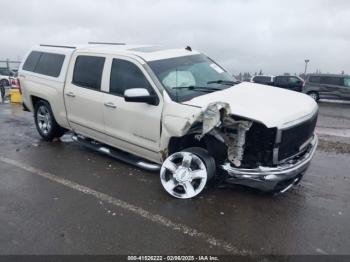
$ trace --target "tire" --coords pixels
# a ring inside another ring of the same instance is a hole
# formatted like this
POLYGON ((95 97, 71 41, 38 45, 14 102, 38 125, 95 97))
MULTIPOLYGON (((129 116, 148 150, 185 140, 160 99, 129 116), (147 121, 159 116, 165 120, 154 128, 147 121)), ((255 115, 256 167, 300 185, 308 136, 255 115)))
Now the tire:
POLYGON ((0 81, 0 85, 2 85, 4 87, 9 86, 9 81, 5 79, 3 79, 0 81))
POLYGON ((318 100, 319 102, 320 97, 319 99, 319 94, 316 92, 309 92, 308 95, 317 102, 318 100))
POLYGON ((193 148, 189 148, 171 155, 163 162, 160 173, 160 179, 164 189, 171 195, 177 198, 183 199, 187 199, 195 197, 200 194, 213 178, 215 174, 216 167, 214 158, 208 154, 206 149, 194 147, 193 148))
POLYGON ((35 124, 38 132, 42 138, 46 141, 52 141, 55 137, 60 137, 64 134, 65 130, 57 124, 57 123, 52 112, 50 104, 48 102, 41 100, 39 100, 35 105, 34 116, 35 124))
POLYGON ((193 147, 183 150, 185 151, 193 153, 197 155, 203 160, 208 172, 208 177, 207 184, 211 184, 209 183, 212 182, 216 172, 216 163, 214 157, 211 156, 206 149, 199 147, 193 147))

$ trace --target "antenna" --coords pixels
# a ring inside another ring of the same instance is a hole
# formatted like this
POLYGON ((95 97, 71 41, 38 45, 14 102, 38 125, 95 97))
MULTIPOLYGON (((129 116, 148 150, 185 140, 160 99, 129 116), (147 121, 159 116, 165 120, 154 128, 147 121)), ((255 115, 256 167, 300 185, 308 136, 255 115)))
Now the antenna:
POLYGON ((125 43, 117 43, 103 42, 88 42, 88 44, 104 45, 125 45, 125 43))

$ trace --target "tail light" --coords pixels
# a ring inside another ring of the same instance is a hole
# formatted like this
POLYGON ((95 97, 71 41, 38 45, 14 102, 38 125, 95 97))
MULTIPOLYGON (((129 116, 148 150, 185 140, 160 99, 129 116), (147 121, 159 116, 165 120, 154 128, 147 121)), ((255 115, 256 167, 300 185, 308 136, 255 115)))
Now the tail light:
POLYGON ((19 91, 22 95, 20 81, 19 79, 12 79, 11 82, 11 88, 15 88, 20 90, 19 91))
POLYGON ((17 84, 16 79, 11 79, 11 86, 12 88, 16 88, 17 86, 17 84))
POLYGON ((20 94, 22 94, 21 86, 20 81, 17 77, 16 81, 17 79, 17 83, 20 94))

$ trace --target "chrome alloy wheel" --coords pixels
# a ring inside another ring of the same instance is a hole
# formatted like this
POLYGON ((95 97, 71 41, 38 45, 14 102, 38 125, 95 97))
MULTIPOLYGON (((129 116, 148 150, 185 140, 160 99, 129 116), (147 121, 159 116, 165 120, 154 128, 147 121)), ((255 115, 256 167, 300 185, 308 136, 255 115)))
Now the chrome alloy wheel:
POLYGON ((177 198, 186 199, 194 197, 200 193, 204 188, 206 184, 208 177, 207 170, 205 165, 203 161, 196 155, 192 153, 186 152, 177 152, 168 157, 164 162, 161 168, 160 175, 161 182, 164 188, 168 193, 177 198))
POLYGON ((50 131, 52 127, 52 120, 48 109, 44 106, 40 106, 37 111, 37 123, 40 130, 44 135, 47 135, 50 131))

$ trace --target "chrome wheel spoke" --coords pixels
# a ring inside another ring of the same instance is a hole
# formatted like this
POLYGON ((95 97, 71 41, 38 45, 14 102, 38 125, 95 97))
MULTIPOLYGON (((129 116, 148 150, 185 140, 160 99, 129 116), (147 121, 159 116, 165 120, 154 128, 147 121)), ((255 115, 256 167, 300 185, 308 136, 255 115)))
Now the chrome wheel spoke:
POLYGON ((196 192, 192 184, 190 184, 192 183, 188 181, 186 182, 182 185, 185 191, 186 196, 188 197, 192 197, 196 195, 196 192))
POLYGON ((207 174, 206 170, 201 169, 197 170, 191 171, 191 175, 192 179, 202 179, 206 178, 207 174))
POLYGON ((163 165, 163 167, 173 173, 176 173, 174 172, 178 169, 177 168, 176 164, 170 161, 165 161, 163 165))
POLYGON ((192 157, 190 153, 186 153, 186 155, 185 153, 182 161, 182 166, 184 167, 188 167, 186 168, 190 167, 192 161, 192 157))
POLYGON ((45 116, 41 114, 38 114, 37 117, 39 121, 45 121, 45 116))
POLYGON ((169 180, 163 184, 167 191, 173 191, 178 184, 176 183, 174 179, 171 179, 169 180))

